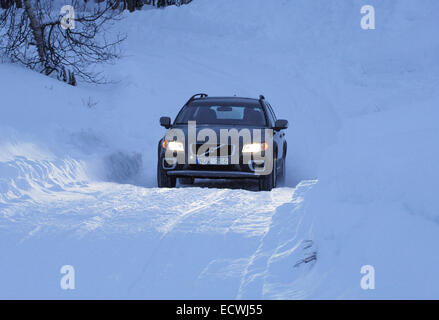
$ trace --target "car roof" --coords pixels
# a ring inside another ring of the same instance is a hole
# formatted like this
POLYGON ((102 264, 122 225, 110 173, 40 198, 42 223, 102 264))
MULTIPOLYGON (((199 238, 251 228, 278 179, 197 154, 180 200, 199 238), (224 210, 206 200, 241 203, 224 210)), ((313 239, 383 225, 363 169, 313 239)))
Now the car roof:
POLYGON ((199 102, 206 101, 215 103, 216 102, 240 103, 242 103, 247 104, 252 103, 260 105, 260 99, 241 97, 232 96, 234 97, 227 96, 223 97, 212 97, 208 96, 208 97, 195 98, 195 99, 190 102, 199 102))

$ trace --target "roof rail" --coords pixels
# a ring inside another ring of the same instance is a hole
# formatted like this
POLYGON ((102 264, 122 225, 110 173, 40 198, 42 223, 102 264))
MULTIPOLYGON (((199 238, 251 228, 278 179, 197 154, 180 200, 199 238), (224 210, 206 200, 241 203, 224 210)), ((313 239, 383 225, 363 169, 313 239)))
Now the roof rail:
POLYGON ((208 95, 204 93, 200 93, 193 95, 186 103, 186 105, 190 103, 191 102, 196 99, 208 97, 208 95))
POLYGON ((260 95, 259 98, 259 100, 265 100, 265 97, 262 95, 260 95))

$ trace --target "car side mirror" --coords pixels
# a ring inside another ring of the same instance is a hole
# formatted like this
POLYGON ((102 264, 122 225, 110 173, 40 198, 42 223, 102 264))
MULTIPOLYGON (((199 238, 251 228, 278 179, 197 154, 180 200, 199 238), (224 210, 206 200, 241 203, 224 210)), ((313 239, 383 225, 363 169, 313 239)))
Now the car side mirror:
POLYGON ((169 117, 161 117, 160 120, 160 125, 166 128, 167 129, 169 129, 171 126, 171 118, 169 117))
POLYGON ((285 129, 289 128, 288 127, 288 120, 280 119, 278 120, 276 120, 274 128, 274 130, 279 131, 285 129))

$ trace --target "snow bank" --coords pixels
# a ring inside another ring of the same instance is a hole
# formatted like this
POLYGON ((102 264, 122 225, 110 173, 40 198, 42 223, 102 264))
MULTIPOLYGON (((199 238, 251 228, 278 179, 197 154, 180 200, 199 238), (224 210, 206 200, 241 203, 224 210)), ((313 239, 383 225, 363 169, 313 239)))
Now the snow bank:
POLYGON ((267 1, 195 0, 188 6, 130 13, 114 28, 129 35, 123 46, 124 57, 115 65, 101 68, 114 83, 97 87, 82 85, 75 88, 16 66, 0 64, 0 228, 4 232, 0 244, 10 261, 1 264, 1 297, 25 297, 231 298, 433 298, 438 297, 435 245, 438 241, 438 206, 434 196, 438 185, 437 119, 439 42, 435 36, 439 3, 435 0, 368 1, 376 9, 376 30, 364 31, 360 27, 362 1, 316 0, 267 1), (197 183, 195 188, 155 189, 156 144, 165 131, 157 125, 160 115, 174 116, 189 96, 198 92, 220 95, 267 96, 279 117, 290 120, 287 187, 264 193, 254 193, 250 182, 239 186, 224 181, 197 183), (73 293, 59 291, 59 267, 72 262, 84 276, 73 293), (376 290, 365 291, 360 288, 360 268, 367 263, 376 269, 376 290), (27 266, 36 266, 30 273, 27 266))
POLYGON ((319 263, 315 272, 322 274, 321 285, 314 292, 313 297, 368 298, 433 298, 439 295, 437 271, 439 258, 434 249, 439 240, 439 208, 435 192, 439 187, 439 153, 435 145, 439 135, 439 124, 434 120, 439 115, 434 101, 424 106, 418 105, 395 111, 383 112, 353 120, 339 133, 339 143, 328 151, 327 160, 322 168, 319 183, 307 198, 309 214, 313 214, 315 221, 315 239, 319 246, 319 263), (364 265, 374 265, 376 276, 376 290, 366 291, 360 289, 360 268, 364 265))

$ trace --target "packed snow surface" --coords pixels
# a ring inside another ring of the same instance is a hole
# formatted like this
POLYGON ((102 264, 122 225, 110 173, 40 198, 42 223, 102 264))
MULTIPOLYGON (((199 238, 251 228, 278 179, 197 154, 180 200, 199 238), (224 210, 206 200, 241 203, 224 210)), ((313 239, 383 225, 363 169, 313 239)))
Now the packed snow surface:
POLYGON ((0 65, 0 298, 178 298, 277 299, 354 298, 369 299, 392 298, 439 298, 438 254, 439 232, 439 207, 436 194, 439 189, 439 75, 438 0, 370 0, 376 12, 376 30, 364 30, 360 27, 362 0, 270 0, 195 0, 188 6, 128 13, 113 28, 129 36, 123 46, 124 57, 115 64, 101 67, 111 83, 99 86, 81 83, 77 88, 11 64, 0 65), (159 116, 175 116, 188 97, 201 91, 211 95, 266 96, 280 118, 288 118, 288 175, 285 185, 268 192, 257 192, 255 182, 197 180, 193 186, 180 185, 175 189, 155 188, 157 142, 165 133, 158 123, 159 116), (362 290, 360 269, 365 265, 374 266, 375 290, 362 290), (75 268, 75 290, 63 290, 60 286, 64 264, 75 268))

